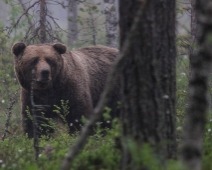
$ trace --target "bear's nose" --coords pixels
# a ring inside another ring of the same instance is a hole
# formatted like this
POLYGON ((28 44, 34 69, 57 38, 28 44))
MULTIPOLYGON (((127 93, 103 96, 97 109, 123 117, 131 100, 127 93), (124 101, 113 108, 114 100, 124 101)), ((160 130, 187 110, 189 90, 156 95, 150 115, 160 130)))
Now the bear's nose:
POLYGON ((49 70, 42 70, 41 73, 42 79, 43 79, 47 80, 49 77, 49 72, 50 74, 49 70))

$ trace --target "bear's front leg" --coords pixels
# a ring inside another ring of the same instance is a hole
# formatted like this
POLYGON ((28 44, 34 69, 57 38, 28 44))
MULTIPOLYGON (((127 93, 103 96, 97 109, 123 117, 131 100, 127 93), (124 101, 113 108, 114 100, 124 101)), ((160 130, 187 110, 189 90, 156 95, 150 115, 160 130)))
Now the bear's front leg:
POLYGON ((92 100, 85 100, 86 98, 83 100, 79 101, 75 101, 75 104, 71 106, 70 107, 70 113, 66 116, 66 120, 68 124, 69 128, 69 133, 72 134, 77 131, 81 130, 82 126, 83 126, 82 117, 83 115, 87 120, 93 112, 93 105, 91 101, 92 100))
MULTIPOLYGON (((33 112, 32 108, 33 110, 31 103, 30 92, 26 91, 27 90, 22 89, 21 94, 22 112, 22 119, 23 129, 25 134, 27 133, 29 138, 32 138, 33 136, 34 131, 34 127, 36 128, 35 130, 36 134, 40 137, 42 135, 49 135, 49 134, 54 132, 54 130, 51 126, 49 122, 53 120, 50 120, 53 118, 52 113, 52 106, 51 108, 50 104, 48 108, 44 108, 43 111, 39 109, 37 111, 35 107, 33 112), (33 126, 33 119, 34 115, 36 119, 36 123, 35 126, 33 126)), ((38 100, 35 96, 34 99, 34 103, 37 105, 41 105, 42 101, 39 102, 39 98, 38 100)))

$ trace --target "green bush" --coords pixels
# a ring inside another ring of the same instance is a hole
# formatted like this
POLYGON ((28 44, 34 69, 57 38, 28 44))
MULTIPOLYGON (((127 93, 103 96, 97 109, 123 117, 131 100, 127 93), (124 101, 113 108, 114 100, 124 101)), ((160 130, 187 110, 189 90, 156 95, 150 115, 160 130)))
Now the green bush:
MULTIPOLYGON (((77 134, 73 135, 69 135, 66 133, 59 133, 55 138, 51 138, 44 136, 39 140, 40 152, 37 162, 36 163, 34 154, 33 145, 33 140, 26 137, 28 136, 18 136, 14 137, 12 136, 7 138, 3 141, 0 141, 0 169, 5 169, 9 170, 16 169, 26 170, 31 169, 40 169, 51 170, 58 169, 62 161, 65 157, 70 147, 76 142, 77 134)), ((74 161, 72 167, 73 170, 96 170, 112 170, 119 169, 120 155, 120 149, 116 147, 115 139, 120 133, 120 129, 117 124, 117 127, 113 129, 104 129, 104 136, 102 130, 103 129, 97 129, 96 135, 90 136, 88 143, 74 161)))

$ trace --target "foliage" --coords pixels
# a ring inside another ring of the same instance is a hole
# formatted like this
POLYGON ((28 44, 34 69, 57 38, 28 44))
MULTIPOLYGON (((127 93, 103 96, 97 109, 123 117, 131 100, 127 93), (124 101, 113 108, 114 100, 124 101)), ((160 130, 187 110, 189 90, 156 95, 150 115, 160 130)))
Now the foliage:
MULTIPOLYGON (((51 138, 44 136, 40 139, 40 153, 37 163, 34 158, 33 144, 32 140, 27 138, 27 136, 22 136, 10 137, 0 142, 0 169, 27 169, 43 169, 50 170, 59 169, 59 167, 68 150, 73 144, 76 140, 77 133, 71 136, 66 133, 58 133, 57 137, 51 138)), ((118 125, 111 130, 105 128, 106 134, 105 132, 103 136, 103 129, 98 129, 95 135, 91 136, 85 148, 81 153, 76 159, 73 164, 72 169, 82 169, 93 170, 95 169, 110 170, 118 169, 120 158, 120 149, 116 147, 115 139, 119 135, 120 131, 120 127, 118 125)))
POLYGON ((9 130, 11 133, 21 128, 17 128, 18 125, 19 127, 20 121, 20 116, 18 116, 20 108, 20 104, 18 103, 18 99, 17 99, 19 95, 15 93, 19 93, 19 87, 13 68, 13 58, 10 53, 10 51, 8 47, 8 43, 10 45, 7 40, 7 36, 3 33, 0 33, 0 129, 4 129, 3 128, 6 118, 6 114, 7 114, 9 109, 8 109, 12 101, 15 100, 15 104, 13 105, 13 109, 17 111, 12 115, 12 119, 11 123, 15 126, 11 126, 9 130))
POLYGON ((153 170, 165 170, 163 169, 172 170, 177 170, 182 169, 182 165, 178 161, 174 160, 168 160, 166 164, 163 163, 165 162, 160 162, 156 157, 152 148, 149 144, 138 144, 133 141, 130 141, 128 146, 132 155, 133 155, 132 159, 132 161, 136 163, 133 165, 137 165, 136 169, 134 170, 141 169, 142 166, 144 169, 153 170))
POLYGON ((187 100, 188 94, 188 90, 189 70, 189 49, 190 45, 189 36, 187 35, 180 35, 176 37, 176 44, 178 53, 176 65, 176 109, 177 115, 176 120, 177 140, 179 141, 181 137, 180 135, 181 135, 183 124, 184 119, 186 112, 187 100))
POLYGON ((22 9, 21 6, 17 5, 13 0, 4 0, 5 3, 9 5, 8 6, 10 10, 10 16, 9 14, 11 25, 16 25, 14 26, 10 27, 6 27, 7 35, 13 37, 6 40, 8 41, 8 40, 13 43, 13 41, 21 41, 19 40, 23 39, 24 34, 27 32, 27 19, 25 18, 21 19, 17 24, 16 23, 18 19, 16 18, 22 13, 22 9))
POLYGON ((177 61, 177 67, 176 65, 177 70, 176 75, 177 73, 176 79, 177 77, 176 99, 177 101, 176 106, 177 114, 177 118, 176 123, 178 132, 181 132, 182 128, 182 123, 184 119, 187 104, 188 88, 188 79, 189 75, 188 71, 189 65, 188 55, 179 55, 177 61))
POLYGON ((100 44, 104 45, 106 40, 105 39, 105 19, 104 12, 101 8, 101 2, 94 3, 92 0, 87 0, 87 1, 83 3, 83 2, 79 4, 79 8, 78 12, 79 14, 77 18, 77 20, 78 26, 80 31, 78 35, 79 37, 77 41, 76 42, 76 47, 80 47, 89 45, 93 45, 100 44))
POLYGON ((212 137, 212 113, 210 112, 209 111, 206 125, 205 131, 206 130, 204 138, 204 148, 202 162, 202 170, 210 170, 212 169, 212 165, 211 161, 212 157, 212 143, 211 145, 212 137))

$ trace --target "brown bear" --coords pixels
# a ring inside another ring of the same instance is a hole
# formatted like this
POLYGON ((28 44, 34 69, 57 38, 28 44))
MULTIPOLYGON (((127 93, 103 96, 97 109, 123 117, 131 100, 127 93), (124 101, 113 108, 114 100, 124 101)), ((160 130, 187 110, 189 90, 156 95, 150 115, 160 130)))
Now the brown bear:
MULTIPOLYGON (((43 114, 45 118, 57 118, 58 114, 53 111, 54 105, 61 106, 61 100, 68 101, 69 113, 65 115, 65 119, 70 128, 70 132, 80 129, 80 121, 82 116, 89 117, 97 103, 104 88, 106 81, 107 75, 112 64, 118 55, 118 50, 113 48, 99 45, 80 49, 67 52, 67 48, 64 44, 58 43, 53 44, 29 45, 28 46, 21 42, 13 45, 12 50, 14 57, 14 66, 15 72, 21 86, 21 103, 23 126, 24 132, 28 134, 29 137, 33 137, 33 129, 32 120, 26 111, 28 107, 31 113, 32 109, 30 94, 32 78, 33 80, 33 98, 35 105, 48 105, 43 114), (34 70, 34 79, 32 75, 32 70, 34 70)), ((116 114, 118 94, 118 90, 114 88, 114 92, 112 93, 111 100, 108 105, 112 110, 113 117, 116 114)), ((39 131, 40 135, 46 134, 47 129, 43 126, 39 131)), ((45 119, 39 119, 40 115, 36 112, 38 119, 38 124, 46 123, 45 119)))

